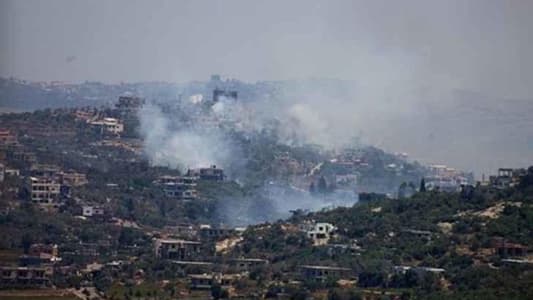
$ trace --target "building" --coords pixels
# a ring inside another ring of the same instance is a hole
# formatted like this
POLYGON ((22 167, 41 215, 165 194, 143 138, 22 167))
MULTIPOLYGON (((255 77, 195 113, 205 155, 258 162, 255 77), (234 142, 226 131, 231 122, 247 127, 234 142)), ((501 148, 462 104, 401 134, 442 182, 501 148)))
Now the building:
POLYGON ((0 129, 0 145, 12 145, 17 144, 17 139, 15 135, 9 130, 4 129, 0 129))
POLYGON ((197 177, 193 176, 161 176, 158 181, 160 185, 162 185, 164 193, 168 197, 173 197, 185 200, 192 200, 197 198, 197 192, 196 188, 197 184, 197 177))
POLYGON ((16 177, 20 176, 20 170, 18 169, 10 168, 6 168, 5 167, 4 172, 5 177, 10 176, 16 177))
POLYGON ((232 286, 232 284, 240 278, 240 275, 236 274, 214 274, 192 274, 188 276, 190 284, 190 289, 203 290, 207 290, 211 289, 214 284, 218 285, 223 288, 226 289, 232 286))
POLYGON ((82 216, 88 217, 103 216, 105 212, 104 208, 101 206, 89 205, 85 205, 83 206, 82 207, 82 216))
POLYGON ((52 269, 48 268, 32 267, 0 267, 0 288, 19 287, 42 287, 50 285, 50 277, 53 273, 52 269))
POLYGON ((346 279, 351 278, 353 274, 352 270, 348 268, 338 267, 322 266, 308 265, 299 266, 299 267, 302 280, 311 281, 324 282, 330 279, 346 279))
POLYGON ((60 175, 62 184, 68 186, 73 187, 82 186, 88 184, 88 180, 86 176, 86 174, 74 172, 61 172, 60 175))
POLYGON ((94 121, 90 121, 89 124, 99 128, 102 133, 105 131, 106 132, 118 135, 124 131, 124 125, 118 119, 114 118, 107 117, 99 120, 94 121))
POLYGON ((237 91, 228 91, 216 88, 216 89, 213 90, 213 102, 218 102, 224 99, 226 99, 237 100, 238 96, 238 95, 237 91))
POLYGON ((60 170, 61 170, 59 166, 46 164, 33 164, 30 169, 30 170, 32 176, 41 177, 55 177, 59 174, 60 170))
POLYGON ((501 257, 520 257, 527 256, 528 252, 528 247, 524 245, 509 242, 503 238, 497 238, 492 241, 494 254, 495 254, 501 257))
POLYGON ((59 201, 60 189, 61 185, 54 179, 49 177, 29 177, 28 187, 32 203, 41 205, 42 206, 46 206, 59 207, 59 201))
POLYGON ((268 264, 268 260, 255 258, 239 258, 235 259, 231 259, 229 262, 229 266, 236 270, 240 272, 250 271, 256 268, 264 267, 268 264))
POLYGON ((35 153, 21 149, 12 149, 7 152, 7 158, 11 160, 23 161, 24 162, 32 164, 36 162, 37 160, 35 153))
POLYGON ((334 237, 335 233, 337 229, 333 224, 327 223, 321 222, 323 223, 304 223, 301 227, 302 230, 305 231, 308 238, 312 239, 315 246, 323 245, 327 244, 330 238, 334 237))
POLYGON ((116 105, 117 109, 123 112, 133 112, 139 109, 145 104, 145 100, 143 98, 132 96, 120 96, 116 105))
POLYGON ((37 256, 41 255, 43 253, 48 254, 52 256, 57 257, 59 256, 58 246, 55 244, 32 244, 29 249, 28 251, 28 255, 37 256))
POLYGON ((236 229, 228 228, 214 228, 209 225, 203 224, 204 225, 200 225, 199 234, 202 239, 213 240, 217 240, 231 236, 235 235, 238 233, 236 229))
POLYGON ((521 177, 526 174, 526 170, 524 169, 500 168, 499 167, 497 176, 489 176, 490 185, 496 188, 502 189, 515 186, 520 182, 521 177))
POLYGON ((201 168, 193 170, 189 170, 187 175, 190 176, 194 176, 200 178, 201 180, 218 181, 223 181, 225 177, 223 169, 217 168, 216 164, 211 166, 212 167, 206 168, 201 168))
POLYGON ((177 239, 156 239, 154 243, 154 248, 155 254, 157 258, 165 259, 184 260, 189 260, 197 258, 201 252, 201 243, 194 241, 189 241, 177 239))

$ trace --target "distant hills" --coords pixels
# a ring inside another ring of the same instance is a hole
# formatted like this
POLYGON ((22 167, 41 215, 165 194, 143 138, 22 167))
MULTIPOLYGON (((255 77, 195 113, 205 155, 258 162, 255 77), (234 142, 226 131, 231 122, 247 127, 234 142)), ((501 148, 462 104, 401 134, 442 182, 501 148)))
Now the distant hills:
POLYGON ((220 87, 237 90, 241 101, 271 101, 271 113, 277 114, 282 109, 290 109, 289 104, 302 103, 309 106, 309 111, 317 112, 316 118, 324 124, 322 135, 331 135, 336 138, 356 133, 365 144, 375 145, 388 151, 408 153, 413 157, 427 163, 445 163, 454 167, 475 171, 478 178, 500 167, 517 167, 530 164, 533 158, 533 99, 503 99, 468 90, 453 90, 437 96, 431 93, 416 91, 399 92, 386 90, 369 92, 352 81, 329 79, 316 79, 247 83, 236 80, 192 82, 182 84, 158 82, 111 84, 88 82, 77 84, 46 83, 35 83, 14 79, 0 78, 0 112, 27 111, 49 108, 110 105, 116 101, 119 95, 130 93, 158 102, 172 102, 198 94, 210 99, 213 88, 220 87))

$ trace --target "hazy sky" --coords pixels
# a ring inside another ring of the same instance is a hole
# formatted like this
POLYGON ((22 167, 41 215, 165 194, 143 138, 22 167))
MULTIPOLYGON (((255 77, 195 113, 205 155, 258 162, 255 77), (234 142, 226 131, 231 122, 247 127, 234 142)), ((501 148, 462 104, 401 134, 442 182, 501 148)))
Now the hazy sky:
POLYGON ((247 81, 312 77, 352 79, 372 84, 402 82, 408 81, 440 88, 465 88, 504 97, 529 97, 533 88, 533 31, 533 1, 467 0, 427 1, 245 1, 80 1, 72 0, 28 1, 24 0, 10 1, 0 0, 0 75, 32 80, 53 80, 76 81, 93 80, 110 82, 127 81, 186 81, 206 78, 213 73, 219 73, 247 81))

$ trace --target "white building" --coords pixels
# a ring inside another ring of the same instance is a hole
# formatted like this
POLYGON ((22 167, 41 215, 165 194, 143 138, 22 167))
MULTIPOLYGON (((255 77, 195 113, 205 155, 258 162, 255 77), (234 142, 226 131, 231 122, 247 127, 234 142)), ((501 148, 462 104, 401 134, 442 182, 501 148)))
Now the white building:
POLYGON ((322 223, 317 223, 305 224, 302 228, 306 233, 309 238, 312 239, 315 246, 328 244, 329 239, 333 237, 337 229, 335 226, 329 223, 321 222, 322 223))
POLYGON ((82 215, 86 217, 100 216, 104 215, 104 208, 100 206, 86 205, 82 207, 82 215))
POLYGON ((118 119, 114 118, 105 118, 95 121, 91 121, 90 124, 94 126, 98 126, 102 128, 102 130, 115 134, 119 134, 123 132, 124 130, 124 125, 118 119))

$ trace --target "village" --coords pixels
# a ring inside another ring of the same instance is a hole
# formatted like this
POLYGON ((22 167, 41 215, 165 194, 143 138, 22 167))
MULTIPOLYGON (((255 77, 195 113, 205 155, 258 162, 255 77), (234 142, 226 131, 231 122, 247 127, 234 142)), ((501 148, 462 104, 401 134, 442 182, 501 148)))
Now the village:
MULTIPOLYGON (((113 108, 80 108, 2 116, 0 124, 0 171, 2 224, 16 224, 25 220, 34 226, 28 233, 22 228, 3 228, 4 238, 0 244, 1 288, 6 289, 35 289, 54 290, 84 299, 199 298, 291 298, 300 291, 319 293, 326 288, 356 289, 369 299, 384 292, 400 297, 404 291, 387 287, 409 288, 410 284, 402 283, 408 277, 426 278, 428 273, 442 289, 450 284, 446 269, 414 259, 381 258, 379 263, 388 262, 378 273, 372 273, 362 267, 373 252, 400 238, 425 247, 452 236, 457 225, 447 222, 438 223, 439 231, 413 227, 389 228, 382 236, 373 231, 354 233, 352 223, 303 210, 294 210, 289 219, 248 226, 234 226, 209 217, 217 210, 210 197, 225 189, 235 189, 235 184, 222 167, 209 165, 180 172, 174 169, 152 166, 143 158, 142 140, 136 135, 137 113, 145 103, 143 99, 132 96, 121 96, 113 108), (409 264, 393 264, 394 261, 416 262, 409 264)), ((409 198, 430 193, 444 197, 457 194, 468 198, 479 189, 498 192, 517 188, 528 174, 526 169, 500 168, 496 174, 475 184, 472 175, 443 165, 432 165, 420 170, 406 162, 407 154, 394 154, 379 167, 395 178, 396 190, 371 190, 382 186, 382 182, 367 184, 372 178, 367 175, 376 169, 376 163, 368 158, 368 151, 346 151, 332 154, 322 161, 298 159, 287 150, 273 154, 271 180, 286 180, 289 186, 308 191, 317 198, 337 197, 342 192, 354 203, 358 197, 370 214, 378 216, 386 211, 380 203, 397 199, 409 202, 409 198)), ((503 236, 493 236, 475 250, 459 247, 464 255, 474 260, 476 264, 498 269, 507 265, 532 265, 530 245, 518 243, 503 236)), ((495 220, 507 207, 526 205, 521 202, 495 203, 482 211, 465 210, 455 214, 456 222, 467 215, 495 220)), ((226 124, 229 120, 206 118, 199 113, 193 123, 204 121, 211 125, 226 124)), ((237 93, 214 90, 213 103, 221 96, 237 97, 237 93)))

